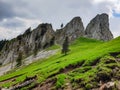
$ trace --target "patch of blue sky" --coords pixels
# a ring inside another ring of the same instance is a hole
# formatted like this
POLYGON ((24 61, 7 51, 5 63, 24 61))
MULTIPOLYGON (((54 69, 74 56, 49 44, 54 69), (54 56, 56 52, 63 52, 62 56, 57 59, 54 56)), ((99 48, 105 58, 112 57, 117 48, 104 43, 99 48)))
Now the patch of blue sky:
POLYGON ((111 10, 114 12, 112 13, 114 17, 119 17, 120 19, 120 13, 119 13, 114 10, 111 10))

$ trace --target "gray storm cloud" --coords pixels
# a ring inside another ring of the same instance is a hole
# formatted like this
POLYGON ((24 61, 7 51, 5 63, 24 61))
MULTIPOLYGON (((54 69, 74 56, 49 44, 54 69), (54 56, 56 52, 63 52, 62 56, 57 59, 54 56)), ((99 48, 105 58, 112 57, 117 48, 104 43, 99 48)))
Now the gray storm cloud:
POLYGON ((110 28, 113 33, 115 37, 120 35, 120 30, 119 32, 120 25, 119 27, 120 21, 120 17, 115 17, 112 15, 112 11, 113 9, 117 11, 119 13, 120 6, 118 0, 1 0, 0 3, 0 32, 5 33, 8 31, 11 32, 12 35, 7 35, 6 33, 6 36, 2 37, 2 35, 0 35, 0 38, 12 38, 14 37, 25 30, 26 28, 30 27, 37 26, 39 23, 44 22, 52 23, 54 29, 60 28, 61 23, 64 23, 64 25, 68 22, 74 17, 76 16, 80 16, 81 17, 84 24, 86 26, 92 18, 96 16, 96 14, 103 13, 108 13, 110 17, 110 28))
POLYGON ((0 21, 4 19, 5 18, 11 18, 15 16, 15 13, 13 7, 8 3, 1 1, 0 2, 0 21))

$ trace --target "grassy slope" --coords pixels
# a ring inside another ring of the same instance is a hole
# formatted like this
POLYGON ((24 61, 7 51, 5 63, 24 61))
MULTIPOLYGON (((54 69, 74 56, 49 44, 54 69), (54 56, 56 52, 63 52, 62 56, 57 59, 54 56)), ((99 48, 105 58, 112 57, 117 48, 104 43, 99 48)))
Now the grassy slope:
POLYGON ((11 81, 6 83, 2 83, 0 86, 7 87, 8 87, 14 84, 21 82, 25 79, 26 76, 32 76, 37 75, 38 77, 38 82, 42 82, 48 77, 51 75, 55 74, 55 73, 59 72, 60 69, 70 65, 75 65, 80 62, 85 61, 83 65, 83 68, 79 68, 75 69, 75 72, 71 72, 67 74, 60 74, 56 76, 58 79, 57 83, 56 84, 57 87, 61 87, 61 85, 65 83, 64 82, 65 77, 67 77, 72 80, 78 80, 80 78, 85 78, 86 83, 87 82, 89 81, 89 77, 86 76, 95 74, 96 70, 97 69, 92 69, 85 73, 84 72, 84 76, 81 72, 86 68, 88 69, 91 68, 90 66, 94 61, 95 60, 108 54, 112 52, 120 52, 120 37, 117 38, 108 42, 103 42, 91 39, 81 38, 77 39, 71 46, 70 44, 70 50, 71 50, 68 55, 64 56, 65 55, 61 55, 60 51, 55 55, 52 56, 47 59, 43 59, 41 62, 41 60, 33 63, 27 66, 23 67, 22 68, 11 71, 12 72, 3 76, 0 76, 0 81, 1 81, 14 77, 18 75, 22 75, 18 77, 17 77, 15 81, 11 82, 11 81))

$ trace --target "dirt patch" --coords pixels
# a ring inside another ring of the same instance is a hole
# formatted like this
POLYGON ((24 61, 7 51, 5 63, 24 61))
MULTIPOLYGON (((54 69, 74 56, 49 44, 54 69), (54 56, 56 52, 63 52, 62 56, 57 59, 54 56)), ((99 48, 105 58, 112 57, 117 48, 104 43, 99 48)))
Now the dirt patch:
POLYGON ((28 81, 33 79, 37 79, 37 75, 34 76, 30 77, 25 76, 27 77, 26 78, 23 82, 28 81))
POLYGON ((59 73, 67 73, 73 70, 82 66, 85 61, 81 61, 83 62, 78 63, 75 65, 69 64, 71 65, 66 66, 66 67, 59 70, 59 73))
POLYGON ((47 79, 45 82, 39 85, 32 90, 52 90, 53 89, 55 85, 54 85, 56 81, 56 79, 47 79))
MULTIPOLYGON (((37 78, 36 74, 35 76, 30 77, 26 77, 26 79, 22 82, 17 85, 15 85, 11 87, 10 86, 10 90, 17 90, 18 88, 18 90, 31 84, 32 83, 36 83, 35 82, 37 78)), ((36 85, 37 84, 35 84, 35 85, 36 85)))
POLYGON ((6 83, 11 82, 12 82, 16 80, 16 78, 25 74, 26 73, 18 75, 17 75, 13 77, 0 81, 0 85, 1 84, 8 82, 6 83))
POLYGON ((111 73, 109 73, 105 71, 101 71, 97 73, 98 79, 98 81, 107 82, 111 80, 111 73))
POLYGON ((113 52, 115 53, 110 53, 111 56, 115 57, 120 54, 120 52, 113 52))
POLYGON ((81 67, 84 63, 85 61, 83 59, 83 61, 76 64, 70 64, 64 68, 61 68, 58 72, 53 74, 47 77, 49 78, 57 75, 63 73, 67 73, 77 68, 81 67))
POLYGON ((100 62, 100 58, 99 58, 95 60, 91 63, 90 67, 91 66, 95 66, 100 62))

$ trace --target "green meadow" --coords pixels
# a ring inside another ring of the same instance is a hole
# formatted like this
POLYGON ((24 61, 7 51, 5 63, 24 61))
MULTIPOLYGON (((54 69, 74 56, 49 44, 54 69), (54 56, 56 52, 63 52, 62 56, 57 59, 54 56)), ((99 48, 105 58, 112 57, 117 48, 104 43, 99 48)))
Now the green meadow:
MULTIPOLYGON (((54 55, 53 55, 46 59, 39 60, 27 66, 20 67, 10 71, 6 74, 2 76, 0 76, 0 86, 3 87, 9 87, 16 84, 23 82, 27 75, 28 77, 37 75, 37 83, 41 83, 45 82, 48 78, 54 79, 55 78, 57 80, 55 84, 55 88, 58 88, 65 87, 65 83, 69 81, 70 82, 72 83, 72 86, 77 87, 79 82, 79 85, 84 86, 88 89, 96 85, 97 85, 95 80, 100 80, 97 78, 97 74, 99 73, 101 74, 102 73, 109 76, 109 72, 110 74, 112 71, 111 67, 116 66, 120 67, 120 63, 116 63, 114 57, 110 55, 111 53, 120 52, 120 37, 118 37, 110 41, 106 42, 101 41, 97 40, 80 37, 70 44, 69 47, 70 50, 67 55, 65 55, 61 54, 61 46, 57 45, 51 47, 45 50, 51 50, 58 49, 58 52, 54 55), (106 60, 110 60, 114 62, 112 63, 106 63, 106 60), (9 79, 15 78, 15 80, 13 81, 9 79), (4 81, 9 80, 6 82, 4 81)), ((29 87, 33 85, 32 83, 29 87)), ((120 75, 120 73, 117 74, 120 75)), ((24 89, 28 87, 23 88, 24 89)), ((120 56, 119 54, 118 57, 120 56)))

